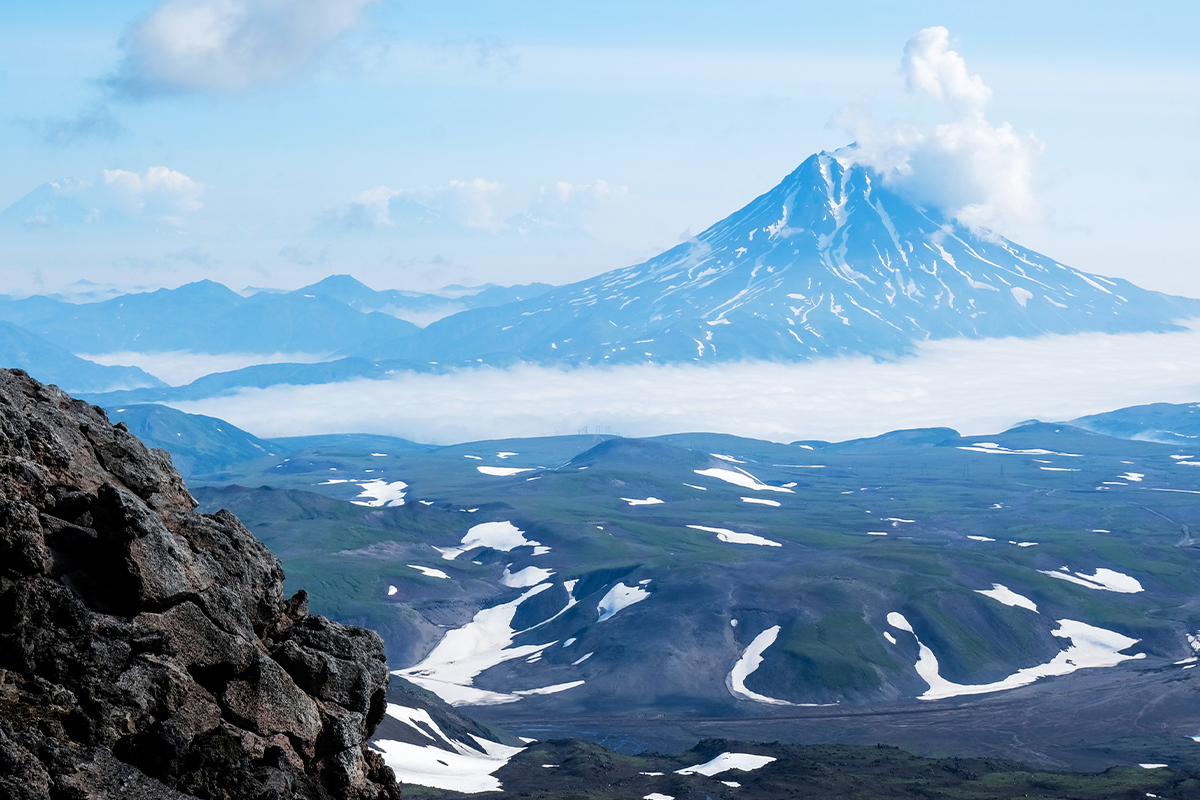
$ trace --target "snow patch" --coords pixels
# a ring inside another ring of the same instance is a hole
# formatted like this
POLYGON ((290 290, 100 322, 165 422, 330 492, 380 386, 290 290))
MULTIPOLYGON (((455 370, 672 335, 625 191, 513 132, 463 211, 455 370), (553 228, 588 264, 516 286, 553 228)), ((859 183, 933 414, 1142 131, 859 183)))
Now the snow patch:
POLYGON ((1032 600, 1017 593, 998 583, 994 583, 992 589, 988 590, 976 590, 977 593, 991 598, 1007 606, 1025 608, 1037 613, 1037 606, 1032 600))
MULTIPOLYGON (((1070 641, 1071 645, 1049 662, 1020 670, 999 681, 986 684, 968 685, 957 684, 940 677, 937 659, 932 650, 916 637, 920 655, 914 668, 930 688, 917 699, 933 700, 1003 691, 1030 684, 1043 677, 1066 675, 1081 669, 1114 666, 1124 661, 1145 658, 1145 654, 1125 655, 1119 653, 1140 641, 1115 632, 1072 620, 1057 620, 1059 627, 1051 634, 1070 641)), ((911 626, 903 616, 896 612, 888 614, 888 621, 893 627, 912 632, 911 626)))
POLYGON ((1072 573, 1065 566, 1057 570, 1038 570, 1043 574, 1093 589, 1122 593, 1139 593, 1145 590, 1137 579, 1119 572, 1105 568, 1098 568, 1092 576, 1079 572, 1072 573))
POLYGON ((651 593, 640 586, 626 586, 622 583, 618 583, 607 592, 598 604, 597 609, 600 616, 597 622, 606 621, 622 610, 632 605, 647 599, 651 593))
POLYGON ((775 757, 742 753, 724 752, 704 764, 677 770, 676 774, 684 775, 697 774, 709 777, 734 769, 745 771, 751 771, 759 769, 777 760, 775 757))
POLYGON ((763 498, 747 497, 741 497, 742 502, 769 506, 774 507, 780 507, 781 503, 780 502, 763 498))
POLYGON ((540 546, 538 542, 526 539, 523 532, 508 521, 499 521, 478 524, 469 529, 463 538, 460 546, 451 548, 436 548, 445 560, 453 560, 463 553, 479 547, 483 547, 506 552, 522 546, 540 546))
POLYGON ((664 503, 663 500, 653 497, 648 497, 644 499, 635 499, 622 497, 621 499, 628 503, 631 506, 651 505, 664 503))
POLYGON ((402 481, 389 482, 381 479, 377 479, 357 484, 364 490, 357 497, 366 499, 350 501, 355 505, 371 507, 395 507, 404 505, 405 490, 408 485, 402 481))
POLYGON ((712 468, 703 470, 694 470, 695 473, 703 476, 715 478, 731 484, 757 491, 772 491, 786 493, 794 493, 791 488, 771 486, 763 483, 749 473, 743 470, 731 470, 719 468, 712 468))
POLYGON ((452 705, 492 705, 516 702, 523 696, 540 690, 526 690, 509 694, 480 689, 473 686, 473 681, 480 673, 503 662, 540 653, 557 642, 509 647, 518 633, 511 626, 518 607, 528 599, 550 588, 549 582, 531 588, 511 602, 478 611, 471 622, 460 628, 448 631, 429 654, 417 665, 393 672, 434 693, 452 705))
POLYGON ((492 775, 524 748, 508 746, 475 736, 471 737, 484 752, 447 736, 424 709, 411 709, 389 703, 386 714, 408 725, 428 738, 430 730, 451 746, 453 750, 444 749, 436 744, 420 745, 388 740, 377 740, 372 743, 395 773, 397 780, 404 783, 466 793, 477 793, 502 790, 501 782, 492 775))
POLYGON ((957 449, 969 451, 997 454, 1040 455, 1054 455, 1066 457, 1082 457, 1082 454, 1074 454, 1052 451, 1039 448, 1018 450, 1006 448, 996 443, 988 442, 981 442, 968 446, 958 446, 957 449))
POLYGON ((529 471, 533 471, 537 468, 513 468, 485 466, 478 466, 477 469, 480 473, 491 476, 504 477, 510 476, 529 471))
POLYGON ((775 642, 780 631, 780 625, 775 625, 761 632, 747 647, 726 678, 726 687, 735 698, 773 705, 794 705, 791 703, 780 699, 768 697, 749 690, 745 685, 746 678, 761 666, 764 651, 775 642))
POLYGON ((720 541, 728 543, 776 547, 782 547, 782 544, 753 534, 735 532, 727 529, 695 525, 688 525, 687 528, 716 533, 720 541))
POLYGON ((407 566, 418 571, 425 576, 440 579, 448 579, 451 577, 448 574, 441 570, 422 566, 409 564, 407 566))
POLYGON ((532 566, 527 567, 515 573, 510 573, 509 567, 505 568, 500 582, 506 586, 516 588, 524 588, 538 584, 554 575, 553 571, 532 566))

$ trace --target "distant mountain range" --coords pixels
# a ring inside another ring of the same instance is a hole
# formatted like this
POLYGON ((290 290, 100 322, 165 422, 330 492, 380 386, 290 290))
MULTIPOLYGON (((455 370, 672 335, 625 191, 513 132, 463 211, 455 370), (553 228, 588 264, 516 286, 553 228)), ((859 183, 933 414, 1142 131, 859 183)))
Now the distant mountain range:
POLYGON ((344 274, 289 292, 262 291, 247 297, 210 281, 79 305, 44 297, 0 300, 0 318, 77 355, 114 353, 301 354, 323 358, 325 363, 270 364, 205 377, 186 387, 147 389, 104 399, 123 403, 194 399, 245 387, 315 383, 379 376, 398 370, 439 371, 467 366, 525 363, 574 365, 702 363, 750 359, 793 361, 846 354, 892 357, 911 352, 920 341, 958 337, 1030 337, 1048 333, 1179 331, 1178 320, 1200 315, 1200 300, 1171 296, 1075 269, 997 236, 976 233, 891 191, 877 175, 853 162, 853 149, 811 156, 775 188, 692 239, 645 262, 566 286, 448 287, 436 294, 374 290, 344 274))
POLYGON ((260 291, 247 298, 215 282, 205 280, 173 289, 125 295, 101 302, 77 304, 40 296, 0 300, 0 319, 20 326, 50 343, 78 354, 103 354, 117 352, 157 353, 182 351, 206 354, 241 353, 257 354, 296 353, 351 357, 394 350, 399 340, 415 334, 420 328, 400 316, 435 318, 458 311, 534 297, 551 287, 542 283, 520 286, 449 287, 440 294, 373 290, 349 276, 335 276, 291 292, 260 291))
POLYGON ((87 393, 98 393, 145 388, 165 388, 167 384, 138 368, 122 366, 105 366, 79 358, 66 349, 50 343, 20 327, 8 322, 0 321, 0 363, 6 367, 24 369, 46 383, 53 383, 70 392, 87 393))

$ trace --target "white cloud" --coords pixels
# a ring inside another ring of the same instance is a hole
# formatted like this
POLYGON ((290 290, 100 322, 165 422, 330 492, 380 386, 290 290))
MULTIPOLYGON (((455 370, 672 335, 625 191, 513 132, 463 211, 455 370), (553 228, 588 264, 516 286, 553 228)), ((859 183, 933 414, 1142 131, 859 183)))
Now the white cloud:
POLYGON ((126 33, 121 44, 126 56, 112 82, 116 89, 134 95, 182 91, 231 90, 279 79, 303 66, 325 46, 355 25, 365 7, 376 0, 166 0, 126 33))
POLYGON ((602 179, 596 179, 593 183, 581 184, 559 181, 550 186, 540 186, 534 196, 528 211, 511 220, 516 228, 523 234, 536 227, 549 228, 586 228, 596 212, 629 196, 628 187, 613 185, 602 179))
POLYGON ((18 221, 29 229, 60 228, 74 226, 102 226, 106 224, 146 221, 179 227, 185 224, 188 215, 202 208, 203 186, 182 173, 163 166, 154 166, 141 173, 119 169, 103 171, 99 180, 61 179, 45 183, 4 211, 6 217, 18 221))
POLYGON ((360 194, 347 205, 329 210, 320 216, 318 223, 324 227, 360 229, 379 229, 402 228, 446 232, 464 228, 480 230, 494 233, 508 227, 496 211, 496 204, 504 192, 501 184, 480 178, 469 180, 452 180, 440 187, 400 190, 381 185, 360 194))
POLYGON ((984 113, 993 93, 979 75, 970 74, 963 58, 951 48, 948 29, 939 26, 921 30, 906 45, 901 64, 906 89, 911 95, 929 97, 941 105, 947 120, 931 127, 910 123, 894 124, 881 130, 862 108, 846 107, 834 120, 853 134, 858 147, 842 149, 838 154, 881 172, 886 182, 925 204, 933 205, 975 229, 995 228, 1008 223, 1033 220, 1040 212, 1032 187, 1035 159, 1042 147, 1033 135, 1018 132, 1008 123, 993 125, 984 113))
POLYGON ((535 228, 583 229, 592 215, 628 195, 628 187, 612 185, 603 179, 584 184, 561 181, 537 189, 526 211, 503 219, 500 209, 504 204, 504 185, 481 178, 470 180, 452 180, 441 186, 402 190, 381 185, 361 193, 346 205, 325 211, 319 218, 318 224, 324 227, 376 230, 399 228, 437 233, 466 229, 496 233, 511 228, 523 235, 535 228))
POLYGON ((501 193, 503 187, 499 183, 487 181, 481 178, 476 178, 470 181, 452 181, 434 192, 426 204, 446 212, 453 218, 459 219, 465 226, 496 232, 506 227, 504 222, 497 218, 494 203, 501 193))
POLYGON ((443 375, 403 373, 391 379, 249 390, 228 397, 174 404, 182 410, 221 417, 262 437, 340 432, 372 432, 437 443, 600 430, 636 437, 688 431, 712 431, 785 442, 800 439, 842 440, 911 427, 948 426, 975 435, 996 432, 1025 419, 1062 420, 1141 403, 1200 400, 1200 331, 1166 334, 1050 336, 1032 340, 945 340, 923 344, 917 356, 879 364, 867 358, 840 358, 793 364, 751 362, 709 366, 637 366, 567 370, 530 366, 465 371, 443 375))
POLYGON ((103 171, 104 183, 112 200, 129 216, 147 216, 175 226, 182 224, 182 213, 200 210, 203 205, 199 198, 202 191, 201 185, 182 173, 163 166, 153 166, 141 174, 119 169, 103 171))

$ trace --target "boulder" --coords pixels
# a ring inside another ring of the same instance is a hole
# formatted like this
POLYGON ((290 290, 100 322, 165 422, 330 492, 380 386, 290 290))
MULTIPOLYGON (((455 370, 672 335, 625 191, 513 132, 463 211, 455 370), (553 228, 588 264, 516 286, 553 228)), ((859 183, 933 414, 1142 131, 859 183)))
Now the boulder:
POLYGON ((147 449, 121 425, 111 425, 104 411, 37 382, 20 370, 0 370, 0 796, 19 798, 137 798, 396 800, 400 794, 392 772, 365 743, 382 718, 389 675, 379 635, 308 614, 306 593, 285 599, 281 563, 230 513, 201 514, 166 452, 147 449))

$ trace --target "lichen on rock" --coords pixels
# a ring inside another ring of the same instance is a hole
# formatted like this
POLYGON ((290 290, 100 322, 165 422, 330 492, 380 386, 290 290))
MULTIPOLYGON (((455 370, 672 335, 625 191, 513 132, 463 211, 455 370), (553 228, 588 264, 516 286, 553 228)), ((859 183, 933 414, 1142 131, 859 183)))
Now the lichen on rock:
POLYGON ((389 675, 379 635, 308 614, 306 593, 283 597, 281 563, 230 513, 201 514, 165 450, 148 450, 121 425, 111 425, 104 411, 37 382, 20 370, 0 370, 0 795, 16 798, 151 798, 395 800, 400 794, 391 770, 365 743, 384 715, 389 675))

